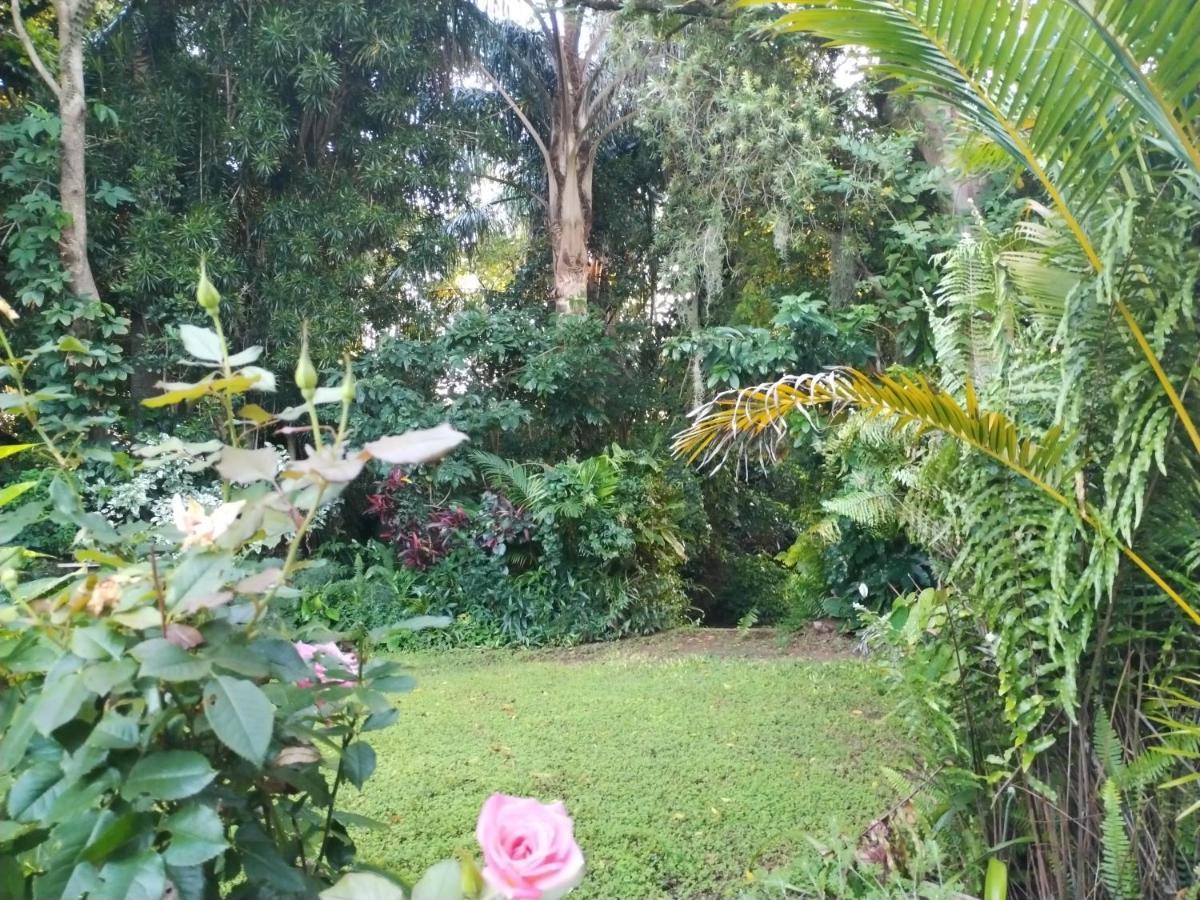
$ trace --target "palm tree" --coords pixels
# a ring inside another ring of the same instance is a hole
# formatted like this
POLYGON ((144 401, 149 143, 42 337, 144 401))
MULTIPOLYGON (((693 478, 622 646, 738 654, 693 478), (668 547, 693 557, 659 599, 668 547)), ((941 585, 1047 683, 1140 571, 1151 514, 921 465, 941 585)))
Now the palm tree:
MULTIPOLYGON (((1091 275, 1112 285, 1111 300, 1196 451, 1200 453, 1200 432, 1107 267, 1095 236, 1102 222, 1097 207, 1114 186, 1127 193, 1154 193, 1163 182, 1182 181, 1189 191, 1200 195, 1200 141, 1194 127, 1200 76, 1200 6, 1168 0, 1047 0, 996 4, 993 0, 787 0, 796 9, 780 18, 777 29, 815 34, 834 46, 863 46, 878 58, 877 73, 900 80, 913 93, 953 107, 971 126, 994 140, 1034 177, 1047 195, 1046 219, 1065 228, 1091 275)), ((752 447, 767 448, 784 433, 788 414, 814 407, 845 406, 950 435, 982 451, 1032 483, 1057 504, 1076 506, 1054 483, 1065 449, 1060 427, 1051 428, 1040 445, 1000 413, 979 409, 969 382, 965 407, 923 379, 875 377, 851 369, 820 375, 788 376, 778 382, 724 393, 694 412, 692 426, 675 437, 675 454, 712 463, 752 447)), ((1126 543, 1120 550, 1198 625, 1200 616, 1188 601, 1126 543)), ((1054 283, 1052 264, 1031 254, 1018 261, 1031 282, 1054 283)), ((1079 508, 1081 521, 1109 538, 1113 531, 1092 509, 1079 508)))
POLYGON ((533 90, 538 110, 531 115, 513 93, 506 88, 502 78, 480 60, 479 71, 502 98, 536 148, 544 168, 546 193, 536 199, 544 210, 551 247, 555 310, 560 314, 586 313, 589 282, 594 269, 589 251, 593 218, 593 176, 597 153, 604 141, 632 120, 634 112, 620 109, 620 90, 634 70, 634 66, 614 67, 606 52, 613 17, 557 4, 526 0, 542 40, 540 50, 550 61, 551 78, 545 83, 540 59, 525 57, 520 46, 509 47, 506 54, 524 76, 524 86, 533 90))

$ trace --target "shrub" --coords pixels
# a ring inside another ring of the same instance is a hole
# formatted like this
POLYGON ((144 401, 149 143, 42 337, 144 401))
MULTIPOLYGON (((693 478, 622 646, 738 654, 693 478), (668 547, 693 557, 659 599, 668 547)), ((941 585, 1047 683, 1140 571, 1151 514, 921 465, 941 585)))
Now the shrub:
MULTIPOLYGON (((149 455, 190 459, 221 478, 221 501, 209 506, 175 495, 168 524, 132 520, 119 530, 85 504, 74 473, 79 464, 41 425, 37 407, 50 390, 31 390, 24 375, 42 350, 18 358, 1 329, 10 412, 21 417, 38 442, 6 445, 1 454, 42 453, 53 472, 46 496, 0 512, 4 546, 0 552, 0 724, 0 895, 206 898, 225 885, 234 897, 312 895, 354 864, 353 817, 337 808, 347 782, 361 788, 375 767, 374 752, 361 736, 397 720, 391 697, 412 687, 394 662, 371 656, 371 643, 360 638, 355 648, 325 632, 316 644, 296 642, 276 611, 299 564, 299 545, 318 514, 371 459, 410 466, 438 458, 465 438, 449 428, 383 438, 352 451, 345 423, 355 394, 350 373, 339 388, 320 388, 304 347, 295 377, 305 402, 298 410, 234 417, 232 399, 248 391, 274 388, 274 376, 253 366, 261 348, 229 354, 218 317, 219 295, 202 275, 197 295, 214 328, 181 327, 188 362, 210 371, 196 383, 167 385, 152 407, 214 397, 226 411, 227 443, 195 445, 167 439, 149 455), (72 558, 50 577, 29 577, 36 548, 14 544, 26 527, 44 516, 73 529, 72 558), (313 445, 305 459, 288 459, 281 474, 271 448, 250 449, 259 426, 309 418, 313 445), (341 406, 340 428, 323 426, 316 407, 329 402, 341 406), (284 558, 263 558, 247 550, 284 539, 284 558)), ((0 495, 0 507, 8 507, 37 486, 36 481, 9 484, 0 495)), ((400 896, 378 876, 354 875, 357 884, 400 896)))

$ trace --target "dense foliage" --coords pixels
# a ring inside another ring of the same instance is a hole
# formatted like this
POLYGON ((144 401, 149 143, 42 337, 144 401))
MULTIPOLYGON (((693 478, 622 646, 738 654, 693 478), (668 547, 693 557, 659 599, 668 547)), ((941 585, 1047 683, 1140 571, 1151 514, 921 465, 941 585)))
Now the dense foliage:
POLYGON ((401 648, 575 644, 645 634, 683 624, 860 630, 927 756, 890 783, 907 800, 851 841, 755 890, 830 895, 951 894, 1009 881, 1012 896, 1157 897, 1196 891, 1196 627, 1200 626, 1197 353, 1200 17, 1176 0, 1057 0, 1001 5, 975 0, 794 0, 775 28, 774 4, 603 2, 529 4, 310 0, 54 3, 20 0, 0 65, 0 384, 0 794, 0 893, 117 895, 206 882, 244 893, 268 882, 311 893, 353 862, 338 786, 370 774, 362 731, 391 720, 384 689, 404 685, 384 654, 401 648), (78 33, 54 28, 70 8, 84 34, 82 74, 53 61, 78 33), (84 203, 93 291, 81 291, 71 262, 84 203), (86 119, 86 197, 75 163, 86 119), (472 447, 427 466, 462 433, 472 447), (274 379, 303 345, 294 383, 274 379))

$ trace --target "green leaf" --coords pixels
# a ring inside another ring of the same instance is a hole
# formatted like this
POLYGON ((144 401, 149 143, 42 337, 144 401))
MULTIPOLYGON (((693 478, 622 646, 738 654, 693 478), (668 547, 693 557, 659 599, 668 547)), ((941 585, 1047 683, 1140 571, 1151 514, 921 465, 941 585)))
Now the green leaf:
POLYGON ((25 443, 23 444, 16 444, 0 445, 0 460, 32 448, 39 445, 32 443, 25 443))
POLYGON ((990 857, 988 862, 984 890, 984 900, 1006 900, 1008 894, 1007 885, 1007 867, 1005 863, 996 857, 990 857))
POLYGON ((89 353, 89 348, 77 338, 71 335, 67 335, 59 339, 57 346, 57 351, 65 353, 89 353))
POLYGON ((254 823, 247 823, 238 828, 235 843, 241 855, 244 870, 251 883, 290 893, 303 893, 310 887, 303 875, 284 860, 274 842, 254 823))
POLYGON ((17 709, 12 720, 4 730, 3 737, 0 737, 0 773, 12 771, 22 760, 29 742, 35 732, 33 720, 34 703, 22 703, 17 709))
POLYGON ((7 801, 7 812, 10 817, 20 822, 37 821, 61 793, 66 790, 67 785, 62 782, 62 770, 56 763, 45 761, 36 763, 22 773, 11 786, 7 801))
POLYGON ((217 676, 207 683, 204 693, 204 710, 206 719, 216 735, 228 748, 256 766, 262 765, 273 732, 275 708, 262 691, 251 682, 226 676, 217 676))
POLYGON ((129 859, 106 864, 100 872, 101 886, 88 894, 90 900, 162 900, 167 887, 165 867, 162 857, 151 849, 129 859))
POLYGON ((36 486, 38 482, 34 481, 25 481, 6 486, 0 490, 0 507, 4 506, 16 499, 30 489, 36 486))
POLYGON ((400 887, 381 875, 369 872, 353 872, 345 875, 333 886, 321 892, 319 896, 320 900, 405 900, 405 893, 400 887))
POLYGON ((409 693, 416 687, 416 680, 410 676, 398 675, 377 678, 370 680, 369 686, 373 689, 387 693, 409 693))
POLYGON ((87 745, 101 749, 132 749, 138 745, 140 734, 138 720, 131 716, 125 716, 110 708, 103 715, 93 728, 87 740, 87 745))
POLYGON ((195 751, 169 750, 155 753, 145 757, 134 764, 121 790, 122 795, 127 799, 133 799, 144 794, 155 800, 177 800, 191 796, 202 790, 218 775, 203 755, 195 751))
POLYGON ((192 681, 201 679, 207 676, 211 669, 211 663, 207 658, 197 657, 173 643, 163 638, 151 638, 131 648, 131 655, 141 662, 140 677, 148 677, 170 682, 192 681))
POLYGON ((84 660, 94 660, 118 659, 123 655, 125 648, 125 639, 115 632, 106 624, 102 622, 93 625, 75 629, 71 636, 70 648, 72 653, 84 660))
POLYGON ((221 594, 221 589, 234 571, 234 563, 231 553, 200 553, 188 555, 172 574, 166 590, 165 602, 169 609, 178 612, 189 613, 212 604, 213 599, 221 594))
POLYGON ((84 683, 92 692, 102 696, 109 694, 119 686, 133 679, 137 672, 138 666, 137 662, 130 658, 126 657, 121 659, 95 663, 84 669, 84 683))
POLYGON ((110 855, 143 830, 147 816, 131 812, 118 816, 106 810, 104 823, 95 832, 79 859, 94 864, 100 864, 110 855))
POLYGON ((14 540, 27 527, 43 519, 46 508, 46 503, 39 501, 33 501, 3 515, 0 519, 0 544, 5 544, 14 540))
POLYGON ((78 672, 61 677, 53 683, 45 686, 36 702, 33 723, 38 732, 47 737, 57 728, 74 718, 90 694, 85 685, 82 673, 78 672))
POLYGON ((165 821, 164 828, 171 833, 170 844, 163 855, 168 865, 185 867, 201 864, 223 852, 228 845, 225 839, 223 825, 217 812, 209 806, 193 803, 178 810, 165 821))
POLYGON ((411 900, 461 900, 464 896, 461 867, 457 860, 451 859, 442 861, 429 868, 412 889, 411 900))
POLYGON ((343 753, 342 762, 342 768, 346 778, 354 785, 361 790, 365 782, 373 773, 376 767, 376 755, 372 747, 364 742, 359 741, 349 745, 343 753))

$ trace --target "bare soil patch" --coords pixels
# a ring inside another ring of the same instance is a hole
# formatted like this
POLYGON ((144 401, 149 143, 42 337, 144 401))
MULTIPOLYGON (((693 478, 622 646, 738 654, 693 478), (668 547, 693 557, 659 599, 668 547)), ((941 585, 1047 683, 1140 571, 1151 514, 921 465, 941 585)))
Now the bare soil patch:
POLYGON ((625 657, 639 659, 665 659, 688 655, 700 655, 724 658, 759 659, 801 659, 815 661, 829 661, 861 658, 856 651, 857 642, 853 637, 812 627, 798 633, 783 633, 773 628, 755 628, 743 633, 734 628, 705 628, 678 629, 660 634, 629 638, 609 643, 592 644, 538 654, 564 662, 588 662, 607 657, 625 657))

